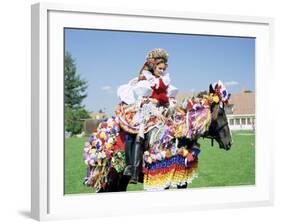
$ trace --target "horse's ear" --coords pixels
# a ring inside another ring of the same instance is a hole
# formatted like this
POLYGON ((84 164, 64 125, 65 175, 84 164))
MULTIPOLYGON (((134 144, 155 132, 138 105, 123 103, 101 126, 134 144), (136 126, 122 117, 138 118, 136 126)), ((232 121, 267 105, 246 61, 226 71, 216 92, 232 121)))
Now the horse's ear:
POLYGON ((215 92, 211 83, 209 86, 209 94, 214 93, 215 92))

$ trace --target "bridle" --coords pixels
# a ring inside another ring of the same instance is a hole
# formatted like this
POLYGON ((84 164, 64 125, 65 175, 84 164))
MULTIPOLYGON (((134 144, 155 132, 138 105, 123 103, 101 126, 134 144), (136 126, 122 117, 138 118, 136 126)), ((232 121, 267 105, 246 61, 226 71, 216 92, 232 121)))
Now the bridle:
POLYGON ((225 123, 221 125, 221 126, 216 128, 215 131, 216 132, 218 132, 226 126, 228 125, 228 122, 225 122, 225 123))
POLYGON ((221 130, 226 126, 228 125, 228 121, 226 121, 226 122, 222 124, 223 125, 216 127, 213 131, 213 128, 212 130, 210 125, 208 132, 207 130, 202 136, 204 138, 212 139, 211 140, 211 145, 213 148, 214 144, 214 139, 217 139, 218 135, 216 134, 220 132, 220 130, 221 130))

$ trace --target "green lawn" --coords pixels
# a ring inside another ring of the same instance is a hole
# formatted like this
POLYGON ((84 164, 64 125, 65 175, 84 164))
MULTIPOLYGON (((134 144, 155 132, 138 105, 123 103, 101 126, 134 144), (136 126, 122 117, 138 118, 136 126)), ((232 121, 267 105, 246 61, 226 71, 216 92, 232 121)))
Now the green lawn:
MULTIPOLYGON (((201 148, 201 152, 199 155, 199 177, 195 179, 188 187, 195 188, 201 187, 220 186, 255 185, 255 136, 253 132, 233 132, 233 139, 234 143, 230 151, 226 151, 217 147, 219 146, 215 143, 214 147, 211 146, 211 141, 207 139, 200 139, 201 148)), ((83 146, 86 141, 88 141, 88 137, 78 138, 74 137, 72 138, 65 139, 65 194, 89 193, 94 192, 92 188, 85 187, 82 183, 85 176, 87 167, 84 163, 83 158, 83 146)), ((142 190, 142 184, 138 184, 136 185, 129 185, 127 190, 142 190)))

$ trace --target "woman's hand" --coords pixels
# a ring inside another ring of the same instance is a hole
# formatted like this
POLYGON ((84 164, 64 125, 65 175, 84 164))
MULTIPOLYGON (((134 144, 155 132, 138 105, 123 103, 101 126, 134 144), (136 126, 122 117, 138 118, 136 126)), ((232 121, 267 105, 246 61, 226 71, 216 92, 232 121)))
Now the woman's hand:
POLYGON ((152 103, 157 104, 158 104, 159 101, 157 99, 153 98, 149 98, 152 103))
POLYGON ((146 80, 146 77, 143 75, 139 75, 138 80, 139 81, 146 80))
POLYGON ((151 102, 150 98, 144 98, 142 100, 141 107, 145 104, 149 104, 147 103, 151 102))

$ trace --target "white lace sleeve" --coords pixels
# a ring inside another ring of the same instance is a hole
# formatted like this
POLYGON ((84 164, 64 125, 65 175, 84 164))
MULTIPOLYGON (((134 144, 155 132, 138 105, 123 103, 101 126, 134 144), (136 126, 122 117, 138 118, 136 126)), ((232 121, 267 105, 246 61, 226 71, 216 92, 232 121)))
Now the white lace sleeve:
POLYGON ((163 74, 162 79, 165 85, 169 85, 171 81, 169 73, 164 73, 164 76, 163 74))
POLYGON ((167 95, 170 97, 176 97, 176 96, 178 92, 178 88, 174 87, 176 86, 170 85, 169 84, 168 91, 167 95))
POLYGON ((150 81, 154 80, 155 77, 153 76, 151 72, 147 71, 143 71, 142 74, 143 75, 145 76, 146 80, 150 81))

